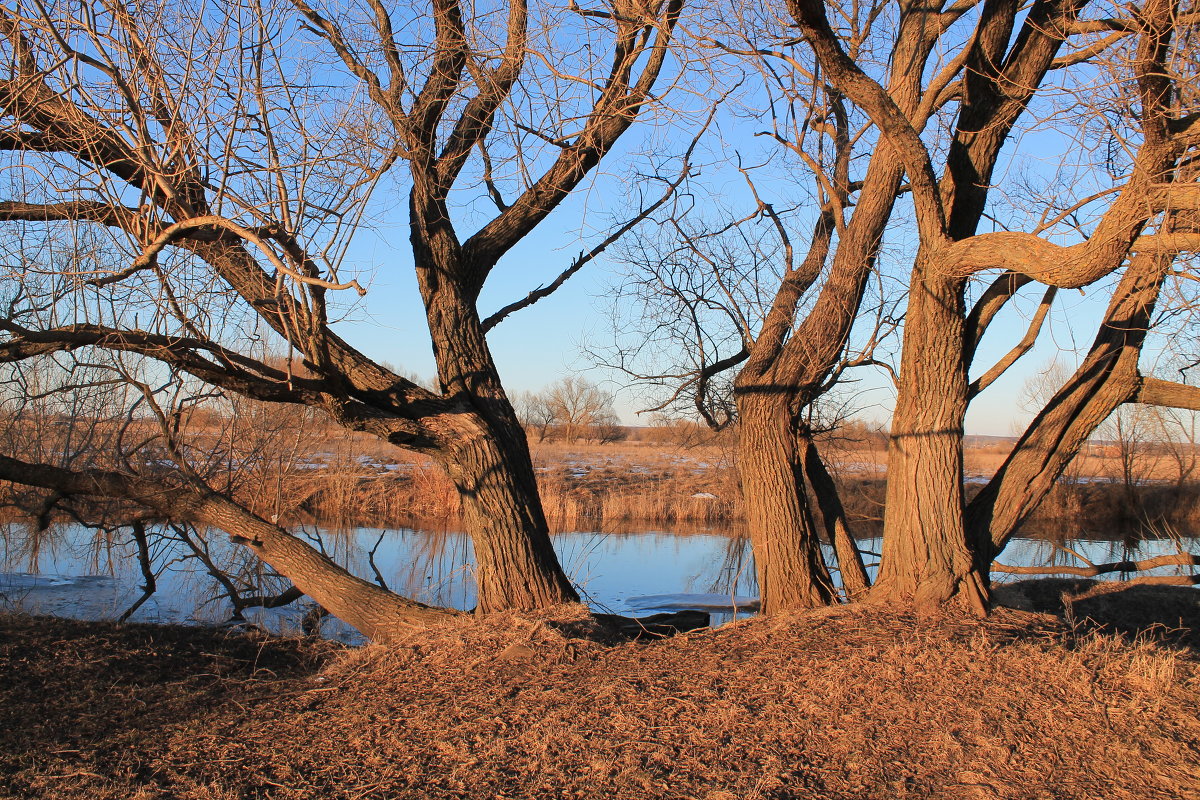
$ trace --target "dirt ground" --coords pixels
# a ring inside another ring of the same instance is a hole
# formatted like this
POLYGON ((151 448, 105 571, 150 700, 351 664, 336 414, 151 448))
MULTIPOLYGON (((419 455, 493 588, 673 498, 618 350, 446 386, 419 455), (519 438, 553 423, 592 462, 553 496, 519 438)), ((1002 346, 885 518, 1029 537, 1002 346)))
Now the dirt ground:
MULTIPOLYGON (((504 615, 429 631, 392 646, 348 650, 326 642, 209 629, 87 623, 14 616, 0 617, 0 796, 15 798, 220 798, 814 798, 1200 798, 1200 637, 1200 608, 1194 590, 1130 594, 1074 602, 1069 617, 1000 608, 986 623, 952 618, 918 618, 866 606, 748 621, 647 643, 606 643, 582 636, 591 626, 576 607, 542 618, 504 615)), ((1060 585, 1042 585, 1024 595, 1032 606, 1055 607, 1060 585)))

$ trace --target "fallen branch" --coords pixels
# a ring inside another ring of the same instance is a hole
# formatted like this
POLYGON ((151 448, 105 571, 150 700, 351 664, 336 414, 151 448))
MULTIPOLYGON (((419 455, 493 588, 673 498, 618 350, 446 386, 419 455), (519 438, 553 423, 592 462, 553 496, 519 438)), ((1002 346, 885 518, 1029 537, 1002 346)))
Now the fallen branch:
MULTIPOLYGON (((1008 574, 1031 575, 1068 575, 1086 577, 1091 577, 1118 572, 1139 572, 1167 566, 1200 566, 1200 555, 1188 553, 1176 553, 1163 555, 1137 561, 1128 560, 1082 566, 1057 565, 1043 566, 1015 566, 998 563, 993 564, 992 571, 1008 574)), ((1137 582, 1179 585, 1192 585, 1200 583, 1200 576, 1147 576, 1136 580, 1137 582)))

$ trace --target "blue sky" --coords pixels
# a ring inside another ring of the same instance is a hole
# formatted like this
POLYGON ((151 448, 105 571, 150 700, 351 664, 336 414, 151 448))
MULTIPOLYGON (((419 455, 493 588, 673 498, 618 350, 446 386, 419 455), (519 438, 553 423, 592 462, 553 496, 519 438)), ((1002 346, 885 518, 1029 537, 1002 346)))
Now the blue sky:
MULTIPOLYGON (((580 272, 554 295, 511 316, 491 332, 490 341, 503 378, 511 393, 539 389, 564 375, 581 372, 617 392, 617 411, 628 425, 646 422, 634 413, 645 405, 644 392, 629 386, 626 377, 597 367, 582 350, 584 343, 602 347, 611 342, 608 295, 619 271, 615 249, 580 272)), ((337 327, 340 332, 369 355, 425 377, 433 377, 435 370, 412 264, 404 204, 385 196, 377 198, 392 210, 380 214, 374 226, 357 232, 345 265, 361 271, 367 279, 368 294, 337 327)), ((479 303, 485 315, 554 278, 580 252, 600 239, 595 234, 581 237, 581 224, 599 228, 611 219, 612 209, 628 205, 626 184, 615 176, 603 176, 592 188, 570 200, 499 263, 479 303)), ((1108 295, 1099 287, 1081 291, 1061 292, 1035 349, 975 401, 967 417, 968 434, 1009 435, 1030 415, 1018 405, 1024 382, 1056 358, 1073 367, 1078 348, 1087 348, 1108 295)), ((1020 338, 1041 295, 1041 287, 1031 286, 997 318, 976 359, 976 374, 993 364, 1020 338)), ((895 393, 883 370, 863 369, 854 374, 854 403, 863 417, 886 422, 895 393)), ((907 273, 903 246, 896 255, 896 272, 907 273)))
MULTIPOLYGON (((510 393, 538 389, 564 375, 583 371, 593 380, 617 390, 618 412, 628 424, 640 424, 635 412, 645 403, 637 389, 621 388, 624 377, 595 367, 581 349, 583 343, 607 344, 609 323, 606 297, 618 266, 609 258, 603 258, 577 275, 554 295, 508 318, 493 331, 489 340, 510 393)), ((369 274, 369 294, 337 329, 371 356, 429 378, 435 371, 408 245, 406 219, 395 212, 375 228, 358 232, 348 263, 369 274)), ((1088 345, 1107 296, 1099 289, 1083 292, 1061 292, 1036 348, 973 403, 966 422, 969 434, 1012 435, 1015 423, 1028 417, 1017 405, 1022 388, 1028 377, 1056 358, 1073 365, 1071 350, 1088 345)), ((556 216, 579 218, 577 209, 565 208, 501 262, 480 303, 485 314, 549 281, 581 250, 584 244, 556 216)), ((977 358, 978 372, 1000 358, 1022 334, 1041 293, 1035 286, 996 321, 977 358)), ((855 374, 855 404, 866 418, 886 421, 894 395, 890 381, 882 370, 864 369, 855 374)))

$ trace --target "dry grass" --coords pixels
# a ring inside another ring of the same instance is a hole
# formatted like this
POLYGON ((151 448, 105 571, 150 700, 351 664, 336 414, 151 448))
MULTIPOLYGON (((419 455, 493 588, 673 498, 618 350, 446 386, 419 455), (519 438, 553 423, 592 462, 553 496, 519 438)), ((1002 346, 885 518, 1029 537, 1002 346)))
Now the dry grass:
MULTIPOLYGON (((730 521, 741 517, 737 476, 718 447, 682 448, 641 443, 579 444, 546 443, 533 449, 544 508, 549 522, 557 530, 598 529, 606 524, 634 521, 652 523, 730 521)), ((321 520, 368 520, 377 524, 400 526, 423 520, 454 520, 460 512, 458 495, 445 473, 430 461, 414 456, 408 458, 361 462, 357 457, 329 464, 327 468, 297 473, 283 486, 288 498, 283 504, 321 520)))
MULTIPOLYGON (((685 445, 662 441, 634 440, 601 444, 552 442, 534 443, 532 450, 547 519, 555 530, 607 530, 631 524, 728 523, 743 520, 742 500, 729 442, 685 445)), ((321 433, 289 459, 261 464, 259 470, 244 469, 235 481, 234 496, 257 513, 289 523, 356 524, 390 527, 454 525, 460 514, 459 496, 445 473, 426 457, 401 450, 367 435, 338 433, 336 437, 321 433)), ((1114 528, 1135 529, 1144 524, 1185 526, 1200 522, 1200 486, 1193 482, 1181 488, 1168 481, 1167 460, 1156 460, 1147 481, 1130 495, 1121 484, 1107 483, 1120 471, 1110 448, 1094 447, 1071 468, 1077 483, 1060 483, 1032 520, 1042 535, 1065 538, 1114 528)), ((886 449, 876 436, 862 441, 827 441, 823 453, 842 487, 842 500, 852 520, 869 527, 881 518, 886 481, 886 449)), ((1002 463, 1012 442, 969 440, 964 456, 971 492, 1002 463)), ((0 484, 0 519, 13 518, 12 495, 30 494, 28 490, 0 484)), ((35 498, 16 501, 18 519, 39 504, 35 498)))
POLYGON ((542 499, 550 523, 561 531, 631 521, 661 523, 684 522, 725 522, 741 518, 741 496, 736 473, 723 453, 714 447, 684 449, 623 444, 615 446, 571 447, 560 445, 542 446, 535 451, 542 499))
MULTIPOLYGON (((739 479, 728 450, 715 445, 686 446, 636 441, 603 444, 548 442, 534 445, 533 452, 546 516, 555 530, 608 529, 630 523, 729 523, 743 519, 739 479)), ((443 524, 458 519, 458 495, 442 471, 428 460, 392 451, 391 457, 371 451, 342 459, 323 470, 299 473, 285 489, 289 499, 282 505, 303 511, 318 520, 353 520, 388 526, 403 526, 435 519, 443 524)), ((1085 481, 1058 485, 1032 521, 1032 529, 1050 537, 1072 537, 1120 527, 1133 530, 1147 521, 1153 524, 1189 525, 1196 521, 1200 506, 1199 487, 1151 483, 1136 488, 1134 504, 1121 484, 1085 481)), ((881 448, 867 447, 830 448, 826 453, 839 476, 844 503, 852 519, 869 526, 881 517, 886 483, 885 454, 881 448)), ((989 476, 1002 461, 1008 445, 1002 442, 967 448, 968 476, 989 476)), ((1089 455, 1084 474, 1103 478, 1115 468, 1111 460, 1089 455)))
POLYGON ((755 620, 648 644, 605 645, 570 633, 586 626, 576 611, 564 623, 512 615, 448 626, 391 647, 334 653, 327 645, 135 626, 121 627, 10 618, 1 620, 0 789, 8 797, 151 798, 667 798, 1199 798, 1200 722, 1195 714, 1200 691, 1196 651, 1073 629, 1049 615, 1002 610, 984 624, 949 618, 925 619, 862 607, 755 620))

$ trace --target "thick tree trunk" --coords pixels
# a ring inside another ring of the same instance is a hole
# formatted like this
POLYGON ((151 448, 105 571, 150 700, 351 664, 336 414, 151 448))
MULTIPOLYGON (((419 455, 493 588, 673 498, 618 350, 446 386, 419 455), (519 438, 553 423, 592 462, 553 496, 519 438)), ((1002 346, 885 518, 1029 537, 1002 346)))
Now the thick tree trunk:
POLYGON ((961 282, 941 279, 920 280, 927 271, 917 268, 906 317, 900 387, 893 423, 889 451, 883 551, 880 572, 870 596, 872 602, 913 604, 923 611, 956 603, 979 615, 987 612, 989 593, 988 575, 977 566, 967 542, 963 521, 962 437, 968 385, 963 353, 963 299, 961 282))
POLYGON ((463 511, 463 522, 474 543, 479 612, 492 612, 510 608, 524 610, 580 600, 560 567, 551 542, 524 433, 517 424, 514 430, 496 425, 489 430, 474 414, 462 436, 449 443, 445 466, 459 492, 463 511))
MULTIPOLYGON (((453 270, 443 270, 419 261, 418 274, 443 393, 461 402, 464 411, 445 424, 438 456, 458 490, 462 502, 464 526, 474 542, 479 611, 490 612, 511 608, 525 610, 579 600, 554 552, 540 498, 526 435, 504 390, 475 307, 475 299, 464 290, 466 266, 458 263, 453 270), (459 279, 446 280, 447 271, 459 279)), ((454 263, 453 251, 434 258, 431 251, 430 262, 454 263)))
POLYGON ((796 446, 796 437, 785 393, 739 387, 738 404, 739 426, 738 464, 743 490, 746 518, 755 558, 762 612, 768 614, 792 609, 817 607, 831 603, 834 597, 832 580, 821 553, 820 543, 804 489, 802 460, 796 446))
POLYGON ((250 548, 263 561, 290 580, 302 592, 339 619, 374 641, 386 641, 404 633, 451 617, 454 612, 425 606, 388 591, 373 583, 353 575, 302 540, 231 503, 212 502, 196 517, 230 535, 231 539, 250 548))

